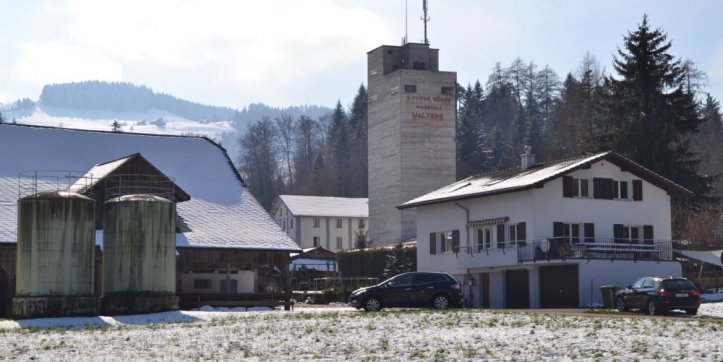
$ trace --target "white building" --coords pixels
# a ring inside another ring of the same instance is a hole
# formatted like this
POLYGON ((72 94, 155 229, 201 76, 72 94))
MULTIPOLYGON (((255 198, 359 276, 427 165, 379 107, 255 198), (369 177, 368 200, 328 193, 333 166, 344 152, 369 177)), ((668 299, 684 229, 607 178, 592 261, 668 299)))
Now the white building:
POLYGON ((280 195, 276 201, 271 214, 285 232, 303 249, 320 246, 331 251, 354 248, 355 234, 368 232, 368 198, 351 198, 312 196, 280 195))
POLYGON ((468 300, 475 307, 516 308, 574 307, 602 304, 599 286, 611 284, 621 286, 630 284, 637 278, 648 275, 681 275, 681 266, 672 256, 670 197, 690 195, 690 191, 613 152, 598 154, 536 165, 531 154, 523 154, 522 167, 469 177, 404 203, 400 209, 417 208, 418 271, 445 271, 453 274, 465 283, 468 300))

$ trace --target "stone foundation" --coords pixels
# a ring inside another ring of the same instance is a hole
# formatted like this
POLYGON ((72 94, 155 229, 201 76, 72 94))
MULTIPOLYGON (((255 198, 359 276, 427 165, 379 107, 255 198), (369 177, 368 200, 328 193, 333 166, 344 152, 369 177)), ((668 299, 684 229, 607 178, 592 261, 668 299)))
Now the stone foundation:
POLYGON ((83 316, 97 315, 97 298, 93 296, 18 296, 13 298, 12 307, 12 316, 17 319, 39 318, 46 317, 83 316))
POLYGON ((175 294, 167 293, 131 292, 117 293, 103 295, 100 299, 99 303, 101 314, 106 315, 139 314, 168 311, 178 309, 178 298, 175 294))

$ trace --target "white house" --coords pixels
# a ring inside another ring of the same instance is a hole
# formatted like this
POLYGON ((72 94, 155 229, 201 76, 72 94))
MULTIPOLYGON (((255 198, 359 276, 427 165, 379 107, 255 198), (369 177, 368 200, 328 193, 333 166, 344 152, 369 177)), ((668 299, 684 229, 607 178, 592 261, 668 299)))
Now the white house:
POLYGON ((285 232, 302 248, 311 248, 320 246, 330 251, 334 251, 354 248, 355 234, 368 232, 368 198, 352 198, 290 195, 280 195, 276 201, 272 213, 273 217, 285 232))
POLYGON ((475 307, 516 308, 575 307, 601 304, 600 285, 627 285, 640 277, 648 275, 681 275, 681 265, 672 258, 670 196, 687 196, 691 192, 613 151, 537 165, 532 154, 523 154, 520 168, 472 176, 402 204, 399 209, 417 208, 418 271, 446 271, 463 280, 470 303, 475 307))

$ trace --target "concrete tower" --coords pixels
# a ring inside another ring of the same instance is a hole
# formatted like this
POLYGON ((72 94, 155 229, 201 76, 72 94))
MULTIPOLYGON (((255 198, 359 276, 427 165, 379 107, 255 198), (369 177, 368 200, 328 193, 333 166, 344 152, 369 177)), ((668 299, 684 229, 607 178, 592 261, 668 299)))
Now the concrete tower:
POLYGON ((456 167, 455 131, 456 125, 456 72, 439 72, 438 59, 438 49, 432 49, 425 40, 425 44, 407 43, 401 46, 382 46, 368 52, 368 157, 370 237, 376 244, 383 244, 416 238, 416 210, 398 210, 396 206, 455 181, 456 167))

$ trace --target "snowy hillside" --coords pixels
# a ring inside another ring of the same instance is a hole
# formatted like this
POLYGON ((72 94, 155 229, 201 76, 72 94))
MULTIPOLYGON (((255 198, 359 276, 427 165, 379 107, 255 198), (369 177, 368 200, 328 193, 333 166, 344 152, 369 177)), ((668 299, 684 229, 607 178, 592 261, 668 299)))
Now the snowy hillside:
POLYGON ((82 111, 78 110, 62 109, 38 105, 32 110, 4 111, 3 116, 9 121, 13 120, 18 123, 42 126, 66 128, 110 131, 114 121, 118 121, 122 132, 178 135, 185 134, 201 135, 220 141, 225 135, 237 132, 231 125, 231 121, 212 122, 189 120, 166 111, 153 109, 143 112, 82 111))

